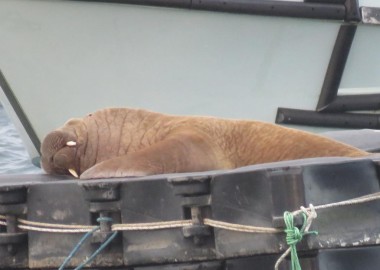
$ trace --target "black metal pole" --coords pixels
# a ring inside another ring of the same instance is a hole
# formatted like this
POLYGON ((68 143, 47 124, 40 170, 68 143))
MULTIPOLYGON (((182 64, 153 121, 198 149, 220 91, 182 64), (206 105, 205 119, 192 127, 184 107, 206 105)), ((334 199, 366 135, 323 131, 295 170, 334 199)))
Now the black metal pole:
POLYGON ((341 20, 345 20, 346 16, 346 9, 343 3, 310 3, 285 1, 247 0, 71 0, 74 1, 101 2, 108 2, 141 5, 182 8, 189 9, 213 11, 238 13, 249 14, 275 16, 282 16, 320 19, 341 20))
POLYGON ((344 6, 337 4, 306 3, 300 2, 274 1, 263 1, 241 0, 194 0, 192 3, 192 8, 194 9, 240 13, 260 15, 281 16, 293 17, 329 19, 338 20, 345 20, 341 17, 345 12, 344 6))
POLYGON ((347 95, 337 96, 334 101, 327 106, 323 112, 344 112, 349 111, 372 110, 376 110, 380 109, 380 94, 366 94, 362 95, 347 95))
POLYGON ((378 129, 380 128, 380 114, 344 113, 320 113, 313 111, 283 108, 279 108, 277 112, 276 123, 281 124, 308 125, 306 126, 332 127, 349 128, 353 128, 357 129, 361 128, 378 129))
POLYGON ((337 37, 330 60, 326 73, 320 96, 317 106, 316 110, 320 112, 324 111, 336 98, 340 83, 344 70, 351 46, 356 30, 357 26, 350 24, 345 24, 340 27, 337 37))

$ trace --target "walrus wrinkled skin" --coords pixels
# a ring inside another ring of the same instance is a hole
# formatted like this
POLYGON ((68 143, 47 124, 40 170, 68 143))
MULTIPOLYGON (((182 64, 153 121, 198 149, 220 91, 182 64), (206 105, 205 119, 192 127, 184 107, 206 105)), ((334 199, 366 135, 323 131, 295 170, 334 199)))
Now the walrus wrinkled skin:
POLYGON ((369 153, 324 137, 305 132, 276 125, 257 121, 231 120, 208 117, 172 116, 141 110, 122 108, 111 108, 98 111, 83 118, 70 120, 62 127, 49 133, 45 138, 41 148, 43 169, 48 173, 55 174, 66 174, 74 170, 83 179, 144 176, 156 174, 200 171, 235 168, 253 164, 314 157, 338 156, 351 157, 357 157, 369 155, 369 153))

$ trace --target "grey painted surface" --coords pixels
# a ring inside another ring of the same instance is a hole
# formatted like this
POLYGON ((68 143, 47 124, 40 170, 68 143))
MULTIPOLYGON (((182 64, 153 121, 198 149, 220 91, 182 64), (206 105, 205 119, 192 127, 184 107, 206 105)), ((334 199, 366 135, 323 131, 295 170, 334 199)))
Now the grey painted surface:
MULTIPOLYGON (((0 67, 17 96, 40 139, 50 130, 61 125, 69 118, 82 116, 92 111, 105 107, 138 107, 166 113, 181 114, 212 115, 231 118, 247 118, 273 122, 278 106, 313 110, 316 106, 326 69, 340 23, 326 21, 229 14, 113 4, 66 1, 14 0, 0 0, 0 67)), ((367 77, 358 83, 356 78, 362 78, 354 67, 345 74, 343 84, 347 87, 354 87, 368 81, 367 77)), ((361 27, 358 32, 358 36, 370 34, 374 44, 380 44, 379 28, 361 27)), ((373 50, 375 45, 361 44, 355 42, 356 50, 373 50)), ((379 59, 374 58, 365 64, 370 71, 379 59)), ((353 55, 354 59, 362 60, 365 55, 353 55)), ((378 79, 368 85, 380 85, 378 79)), ((37 154, 28 146, 32 156, 37 154)))
POLYGON ((377 0, 359 0, 359 5, 361 6, 376 7, 380 7, 380 2, 377 0))

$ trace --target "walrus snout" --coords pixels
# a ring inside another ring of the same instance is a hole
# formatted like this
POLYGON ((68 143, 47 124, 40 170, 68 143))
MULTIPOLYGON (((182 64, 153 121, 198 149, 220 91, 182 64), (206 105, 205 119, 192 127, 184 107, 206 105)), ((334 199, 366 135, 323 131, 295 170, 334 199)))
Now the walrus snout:
POLYGON ((77 147, 76 142, 77 138, 73 133, 61 130, 57 130, 53 131, 46 136, 41 146, 41 164, 43 169, 48 173, 69 174, 69 170, 73 170, 77 172, 79 168, 77 168, 76 163, 76 155, 77 147))

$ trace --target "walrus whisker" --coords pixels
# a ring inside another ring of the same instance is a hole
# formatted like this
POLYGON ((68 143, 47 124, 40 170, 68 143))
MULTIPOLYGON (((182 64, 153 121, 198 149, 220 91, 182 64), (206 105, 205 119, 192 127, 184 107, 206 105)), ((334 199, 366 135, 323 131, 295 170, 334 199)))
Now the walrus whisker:
POLYGON ((71 174, 76 178, 80 178, 79 177, 76 171, 74 170, 76 169, 68 169, 68 170, 70 173, 71 174))
POLYGON ((76 146, 77 143, 74 141, 69 141, 65 144, 68 146, 76 146))

